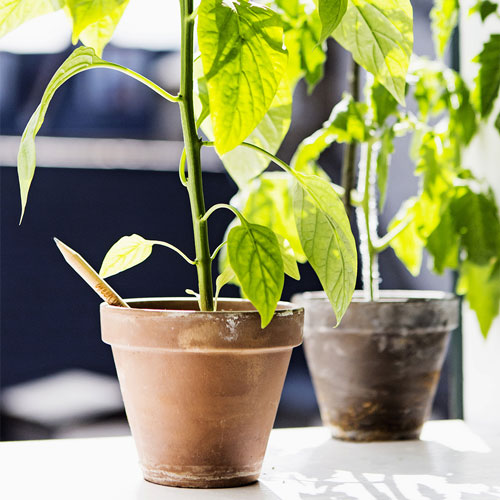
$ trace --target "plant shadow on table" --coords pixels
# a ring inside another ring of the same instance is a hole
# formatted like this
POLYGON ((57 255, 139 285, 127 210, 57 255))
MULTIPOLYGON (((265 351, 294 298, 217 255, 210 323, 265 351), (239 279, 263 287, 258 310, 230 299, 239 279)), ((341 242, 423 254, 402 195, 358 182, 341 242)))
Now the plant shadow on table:
POLYGON ((492 453, 485 445, 482 450, 457 450, 436 442, 410 441, 364 444, 341 442, 334 443, 336 453, 332 453, 333 441, 325 441, 320 445, 302 449, 292 457, 284 453, 275 455, 277 463, 286 464, 286 469, 280 465, 266 470, 261 477, 261 483, 271 490, 276 496, 263 495, 262 498, 272 498, 287 500, 328 499, 343 500, 479 500, 500 499, 500 471, 494 471, 496 460, 492 460, 492 453), (480 480, 484 478, 498 477, 497 484, 491 486, 491 479, 485 480, 490 486, 480 480), (375 461, 374 449, 369 447, 376 447, 377 457, 375 461))

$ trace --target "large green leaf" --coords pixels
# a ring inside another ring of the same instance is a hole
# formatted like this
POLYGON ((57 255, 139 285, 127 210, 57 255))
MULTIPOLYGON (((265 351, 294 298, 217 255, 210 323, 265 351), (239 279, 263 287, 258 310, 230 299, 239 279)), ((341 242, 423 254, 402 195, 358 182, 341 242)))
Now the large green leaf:
POLYGON ((128 3, 128 0, 65 0, 67 6, 73 20, 73 32, 72 39, 73 43, 76 43, 81 33, 91 25, 95 24, 109 16, 113 16, 115 12, 121 8, 123 3, 124 4, 128 3))
POLYGON ((406 75, 408 68, 413 45, 413 15, 410 0, 349 0, 347 10, 340 24, 333 33, 334 38, 345 48, 351 52, 355 61, 375 76, 401 104, 404 104, 405 96, 406 75))
POLYGON ((458 0, 435 0, 434 5, 430 13, 432 30, 435 49, 437 55, 443 57, 446 48, 453 32, 458 22, 459 6, 458 0))
POLYGON ((244 1, 224 4, 222 0, 202 0, 198 12, 198 38, 209 95, 211 117, 215 139, 215 145, 219 154, 224 154, 238 146, 255 128, 261 121, 271 105, 287 65, 287 53, 283 46, 283 27, 279 16, 268 8, 244 1))
POLYGON ((272 319, 277 304, 281 296, 284 282, 284 272, 283 261, 278 241, 274 233, 266 227, 254 224, 246 223, 231 229, 228 236, 227 250, 230 264, 238 279, 243 292, 249 299, 259 312, 261 317, 261 328, 267 326, 272 319))
POLYGON ((128 4, 129 0, 124 0, 116 9, 85 28, 80 32, 79 37, 84 44, 95 49, 97 55, 101 56, 104 48, 111 39, 116 28, 128 4))
POLYGON ((318 0, 318 10, 322 25, 321 38, 322 43, 335 29, 341 21, 347 9, 348 0, 318 0))
POLYGON ((500 310, 500 266, 493 267, 492 265, 482 266, 467 261, 460 267, 460 276, 457 285, 457 293, 464 294, 472 310, 474 310, 477 316, 483 336, 486 337, 494 319, 498 314, 500 310))
POLYGON ((480 193, 476 193, 467 187, 463 187, 458 190, 456 197, 452 200, 450 208, 457 232, 460 236, 461 245, 467 252, 467 259, 477 265, 488 265, 491 260, 500 256, 500 224, 497 207, 492 198, 480 193))
POLYGON ((152 253, 153 242, 147 240, 136 234, 132 234, 134 235, 121 237, 109 250, 103 260, 99 274, 103 279, 131 268, 145 261, 152 253))
POLYGON ((0 38, 9 32, 13 30, 27 21, 34 18, 61 9, 64 4, 64 0, 0 0, 0 38))
MULTIPOLYGON (((246 139, 246 142, 256 145, 273 154, 277 152, 290 126, 292 110, 292 91, 287 80, 283 79, 280 84, 271 106, 261 121, 246 139)), ((249 182, 263 172, 269 166, 269 159, 260 153, 242 146, 236 148, 221 156, 222 161, 226 169, 240 189, 245 187, 249 182)), ((203 122, 202 129, 211 140, 214 136, 211 120, 208 116, 203 122)), ((199 85, 200 97, 201 102, 204 103, 203 86, 199 85)))
POLYGON ((478 74, 475 80, 476 85, 475 92, 475 98, 478 103, 480 112, 483 118, 487 117, 493 109, 493 106, 497 98, 500 86, 500 34, 492 34, 489 39, 484 45, 482 51, 472 60, 480 65, 478 74))
POLYGON ((356 284, 357 264, 356 246, 350 227, 349 221, 342 202, 329 182, 316 176, 307 175, 296 173, 298 181, 295 187, 293 195, 294 213, 298 232, 302 246, 310 264, 316 273, 333 307, 339 323, 350 302, 356 284))

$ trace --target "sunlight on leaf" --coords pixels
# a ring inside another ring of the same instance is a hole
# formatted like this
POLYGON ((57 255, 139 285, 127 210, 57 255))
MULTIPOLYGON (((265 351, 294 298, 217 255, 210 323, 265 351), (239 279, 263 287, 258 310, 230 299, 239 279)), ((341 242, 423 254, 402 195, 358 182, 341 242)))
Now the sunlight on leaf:
POLYGON ((99 274, 103 279, 131 268, 143 262, 151 255, 152 251, 153 243, 136 234, 132 234, 134 235, 121 237, 109 250, 103 260, 99 274))

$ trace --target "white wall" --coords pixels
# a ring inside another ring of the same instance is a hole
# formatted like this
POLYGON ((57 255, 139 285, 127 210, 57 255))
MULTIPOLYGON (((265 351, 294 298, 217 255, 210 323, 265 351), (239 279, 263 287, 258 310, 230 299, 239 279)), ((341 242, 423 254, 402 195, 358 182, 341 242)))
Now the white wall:
MULTIPOLYGON (((486 341, 482 336, 474 314, 465 306, 463 322, 464 370, 464 393, 465 419, 472 424, 500 424, 500 318, 496 319, 486 341)), ((500 134, 492 124, 500 111, 500 99, 496 105, 488 123, 482 126, 478 136, 471 145, 465 155, 465 166, 471 168, 478 176, 486 178, 494 189, 498 203, 500 204, 500 134)), ((469 7, 475 2, 461 1, 462 9, 460 31, 461 73, 470 85, 477 73, 477 65, 470 62, 482 49, 482 43, 488 39, 491 32, 500 33, 500 21, 492 14, 483 26, 478 15, 468 16, 469 7)))

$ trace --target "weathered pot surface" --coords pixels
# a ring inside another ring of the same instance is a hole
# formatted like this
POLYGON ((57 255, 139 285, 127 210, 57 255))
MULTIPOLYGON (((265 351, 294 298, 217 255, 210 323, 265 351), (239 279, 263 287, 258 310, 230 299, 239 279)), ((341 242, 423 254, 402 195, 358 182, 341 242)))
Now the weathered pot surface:
POLYGON ((418 439, 422 427, 430 412, 451 332, 458 324, 459 310, 458 299, 450 293, 403 291, 381 291, 380 300, 375 302, 365 301, 361 292, 355 292, 353 300, 339 326, 334 328, 336 321, 330 305, 323 292, 312 292, 293 297, 293 301, 305 307, 304 348, 315 388, 323 423, 331 429, 333 437, 346 440, 363 441, 410 439, 418 439))
POLYGON ((281 301, 274 318, 263 331, 260 327, 260 316, 247 300, 219 299, 217 312, 199 312, 195 299, 174 299, 137 299, 127 300, 132 309, 101 304, 102 339, 111 345, 127 414, 138 452, 145 479, 155 483, 174 486, 206 488, 237 486, 257 481, 268 440, 275 417, 292 349, 302 342, 303 309, 281 301))

